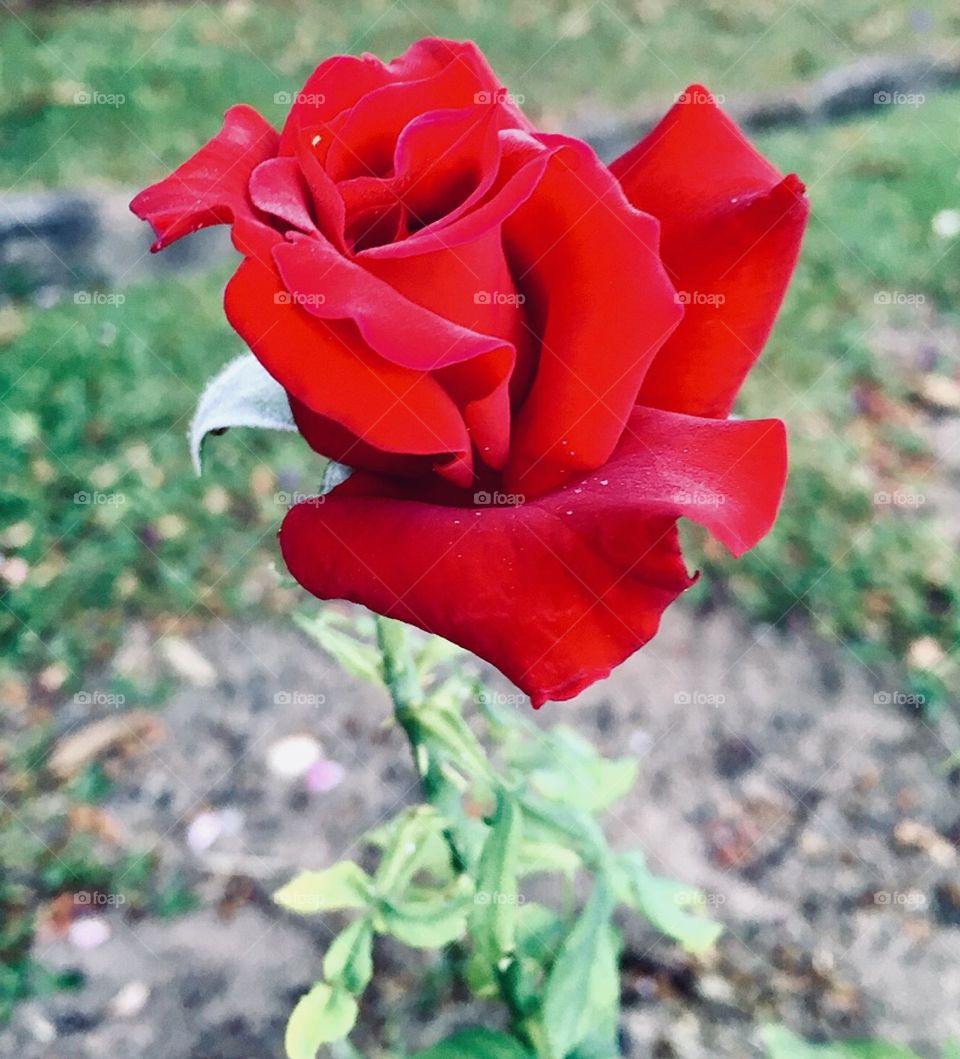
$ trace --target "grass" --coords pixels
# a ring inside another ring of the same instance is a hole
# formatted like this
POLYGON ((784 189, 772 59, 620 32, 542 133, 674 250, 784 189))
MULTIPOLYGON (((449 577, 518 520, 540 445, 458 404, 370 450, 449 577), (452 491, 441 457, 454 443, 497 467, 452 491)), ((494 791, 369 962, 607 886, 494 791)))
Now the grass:
POLYGON ((571 111, 626 110, 646 96, 665 103, 692 81, 706 81, 716 93, 732 95, 809 77, 869 53, 942 48, 960 39, 960 12, 947 0, 931 0, 920 12, 910 5, 861 0, 840 4, 811 0, 782 7, 767 0, 705 0, 683 4, 654 0, 399 0, 362 0, 349 4, 317 4, 315 0, 231 1, 221 4, 200 0, 194 4, 85 5, 6 15, 0 29, 0 184, 22 188, 108 181, 141 184, 178 163, 214 132, 223 111, 238 100, 256 104, 270 121, 279 121, 285 108, 273 102, 276 93, 296 93, 314 65, 329 54, 367 50, 388 58, 422 35, 475 38, 512 91, 525 97, 526 107, 548 127, 559 128, 571 111))
POLYGON ((208 445, 210 474, 200 481, 192 472, 185 443, 186 428, 205 380, 243 346, 223 318, 219 303, 226 271, 197 282, 168 281, 127 290, 122 304, 75 305, 71 297, 51 309, 16 309, 22 334, 0 359, 0 479, 0 549, 25 561, 30 571, 23 584, 0 596, 0 657, 27 673, 52 664, 65 668, 64 688, 76 689, 91 666, 106 660, 131 617, 139 614, 172 621, 206 620, 242 609, 246 600, 272 594, 248 580, 257 560, 275 552, 273 537, 285 509, 285 494, 300 482, 295 468, 313 463, 309 452, 292 440, 235 431, 228 441, 208 445))

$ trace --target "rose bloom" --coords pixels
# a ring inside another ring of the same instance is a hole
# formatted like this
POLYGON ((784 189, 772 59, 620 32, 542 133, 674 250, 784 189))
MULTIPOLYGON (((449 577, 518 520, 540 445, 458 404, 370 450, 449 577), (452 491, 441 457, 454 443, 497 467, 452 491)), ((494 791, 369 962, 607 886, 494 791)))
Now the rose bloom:
POLYGON ((283 556, 296 580, 321 599, 344 598, 446 637, 493 663, 538 704, 573 697, 653 637, 664 609, 694 581, 681 557, 676 520, 691 517, 739 556, 771 529, 786 475, 785 430, 779 420, 730 420, 735 395, 768 336, 796 260, 808 211, 803 185, 762 158, 702 87, 690 87, 649 135, 608 167, 579 139, 537 131, 506 92, 475 45, 427 38, 387 65, 370 55, 333 57, 319 66, 299 93, 279 134, 248 105, 231 108, 218 135, 166 179, 137 195, 131 209, 154 226, 156 251, 205 225, 229 224, 242 261, 225 290, 226 316, 268 372, 286 389, 298 431, 316 451, 356 470, 320 503, 305 501, 288 512, 279 535, 283 556))

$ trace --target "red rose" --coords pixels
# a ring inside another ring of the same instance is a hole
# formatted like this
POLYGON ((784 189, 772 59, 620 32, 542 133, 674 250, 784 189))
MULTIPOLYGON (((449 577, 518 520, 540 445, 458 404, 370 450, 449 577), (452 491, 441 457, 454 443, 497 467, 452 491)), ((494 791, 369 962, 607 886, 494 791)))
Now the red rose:
POLYGON ((608 169, 582 141, 535 131, 472 44, 424 39, 387 66, 372 56, 337 56, 321 64, 299 94, 279 135, 250 107, 231 108, 220 133, 170 177, 140 194, 131 207, 157 231, 156 250, 205 225, 228 222, 243 260, 226 291, 226 315, 268 371, 286 389, 299 431, 316 450, 358 470, 320 504, 302 503, 287 515, 279 539, 293 576, 320 598, 345 598, 443 635, 492 662, 539 703, 574 696, 654 636, 663 609, 692 583, 680 554, 676 524, 681 515, 698 521, 739 555, 770 529, 780 501, 786 470, 785 433, 779 420, 743 422, 726 418, 738 389, 765 342, 794 266, 807 213, 802 184, 765 162, 701 87, 688 90, 654 131, 608 169))

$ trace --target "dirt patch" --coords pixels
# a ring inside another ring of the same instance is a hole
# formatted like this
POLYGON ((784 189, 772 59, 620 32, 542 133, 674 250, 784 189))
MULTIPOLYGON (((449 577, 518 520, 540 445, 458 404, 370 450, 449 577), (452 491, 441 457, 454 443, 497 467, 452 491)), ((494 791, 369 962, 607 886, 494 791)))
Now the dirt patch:
MULTIPOLYGON (((898 689, 875 687, 849 654, 810 638, 749 629, 727 612, 701 616, 673 607, 656 642, 575 704, 549 705, 536 716, 540 723, 570 722, 613 752, 633 752, 643 760, 638 787, 607 821, 619 845, 640 845, 656 869, 700 886, 727 931, 714 957, 694 962, 636 921, 626 921, 624 1054, 699 1059, 757 1054, 756 1024, 780 1019, 805 1033, 868 1034, 909 1042, 931 1057, 947 1037, 960 1031, 960 918, 955 883, 959 808, 955 783, 939 766, 960 741, 957 722, 949 716, 932 728, 913 709, 897 707, 898 689)), ((319 866, 358 852, 356 835, 416 793, 404 745, 379 690, 348 679, 291 628, 216 626, 192 641, 215 675, 212 686, 183 683, 162 713, 166 737, 127 766, 106 807, 132 847, 158 848, 165 870, 180 869, 197 884, 204 906, 178 919, 131 919, 115 908, 104 912, 110 938, 86 951, 62 937, 37 943, 37 956, 52 967, 79 967, 88 978, 84 989, 23 1004, 0 1039, 0 1052, 33 1059, 134 1055, 148 1059, 225 1059, 281 1055, 282 1026, 295 997, 314 977, 335 922, 292 918, 272 907, 267 894, 298 867, 319 866), (276 773, 277 744, 303 733, 319 740, 322 757, 343 766, 342 782, 309 789, 276 773), (212 839, 196 837, 203 814, 233 821, 212 839)), ((492 1017, 451 993, 432 960, 386 946, 379 950, 380 974, 363 1007, 361 1044, 398 1034, 409 1043, 430 1042, 457 1023, 492 1017), (435 990, 426 1012, 417 1002, 415 983, 431 971, 435 990)), ((160 651, 140 650, 142 664, 161 666, 160 651)))

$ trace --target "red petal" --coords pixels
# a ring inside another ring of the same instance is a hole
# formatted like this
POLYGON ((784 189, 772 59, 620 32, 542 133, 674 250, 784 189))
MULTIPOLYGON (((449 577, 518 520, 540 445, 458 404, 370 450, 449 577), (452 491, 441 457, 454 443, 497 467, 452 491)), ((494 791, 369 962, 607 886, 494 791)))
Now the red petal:
POLYGON ((366 259, 367 269, 409 300, 470 331, 502 339, 498 348, 471 359, 442 369, 436 375, 463 411, 475 445, 484 461, 491 467, 502 468, 507 458, 510 442, 510 388, 518 356, 520 378, 526 377, 532 369, 533 354, 530 332, 524 324, 525 314, 504 256, 499 229, 492 227, 470 242, 410 257, 366 259))
POLYGON ((335 180, 367 175, 384 176, 392 170, 394 150, 405 126, 415 118, 433 110, 461 108, 474 105, 479 95, 496 87, 496 82, 490 80, 489 68, 475 45, 434 42, 446 49, 445 62, 430 73, 415 80, 396 80, 364 95, 341 121, 329 127, 333 139, 326 156, 326 168, 335 180))
POLYGON ((228 284, 225 297, 226 316, 266 368, 293 396, 318 414, 333 419, 374 448, 404 454, 469 456, 470 444, 461 414, 439 384, 426 373, 413 371, 384 360, 367 347, 351 323, 319 321, 297 306, 274 272, 253 259, 246 259, 228 284))
POLYGON ((614 457, 602 469, 557 491, 516 506, 451 507, 418 499, 418 487, 364 473, 356 474, 318 504, 307 502, 290 511, 279 535, 284 558, 297 581, 320 598, 346 598, 446 637, 493 663, 528 694, 536 707, 549 699, 567 699, 602 677, 655 634, 663 610, 691 583, 680 554, 674 521, 680 514, 696 518, 738 551, 753 544, 771 525, 782 490, 785 459, 782 423, 706 420, 638 408, 614 457))
POLYGON ((497 177, 487 194, 462 215, 451 218, 442 218, 398 242, 364 249, 358 256, 363 261, 404 258, 436 250, 447 250, 475 239, 490 229, 498 226, 530 198, 543 176, 551 156, 549 151, 533 141, 528 135, 508 130, 498 134, 502 145, 506 148, 497 177))
POLYGON ((659 258, 657 221, 630 206, 616 181, 585 144, 563 137, 539 137, 553 152, 547 171, 533 195, 504 223, 504 236, 517 284, 526 294, 542 341, 538 370, 532 389, 517 418, 507 478, 509 491, 538 495, 604 463, 618 442, 649 364, 682 314, 659 258))
POLYGON ((312 217, 308 189, 296 160, 287 157, 269 159, 259 165, 252 173, 249 184, 249 196, 257 208, 305 232, 315 232, 316 226, 312 217))
POLYGON ((610 166, 633 205, 656 216, 662 224, 662 257, 686 310, 683 321, 661 350, 642 383, 639 401, 647 405, 695 414, 725 417, 742 383, 766 342, 795 265, 809 209, 802 184, 795 176, 785 179, 759 154, 701 86, 690 87, 659 125, 643 140, 610 166))
POLYGON ((391 72, 379 59, 369 54, 360 58, 350 55, 336 55, 320 64, 310 76, 300 92, 295 97, 281 134, 280 153, 284 155, 296 153, 302 130, 309 126, 327 122, 343 111, 351 107, 366 94, 390 82, 391 72))
POLYGON ((211 225, 234 223, 235 233, 246 246, 260 247, 262 238, 269 244, 272 230, 259 219, 248 195, 248 184, 253 170, 265 160, 276 155, 278 140, 276 131, 252 108, 242 105, 230 108, 226 113, 222 130, 194 155, 165 179, 139 193, 130 204, 131 211, 152 225, 158 238, 151 249, 158 251, 185 235, 211 225))

